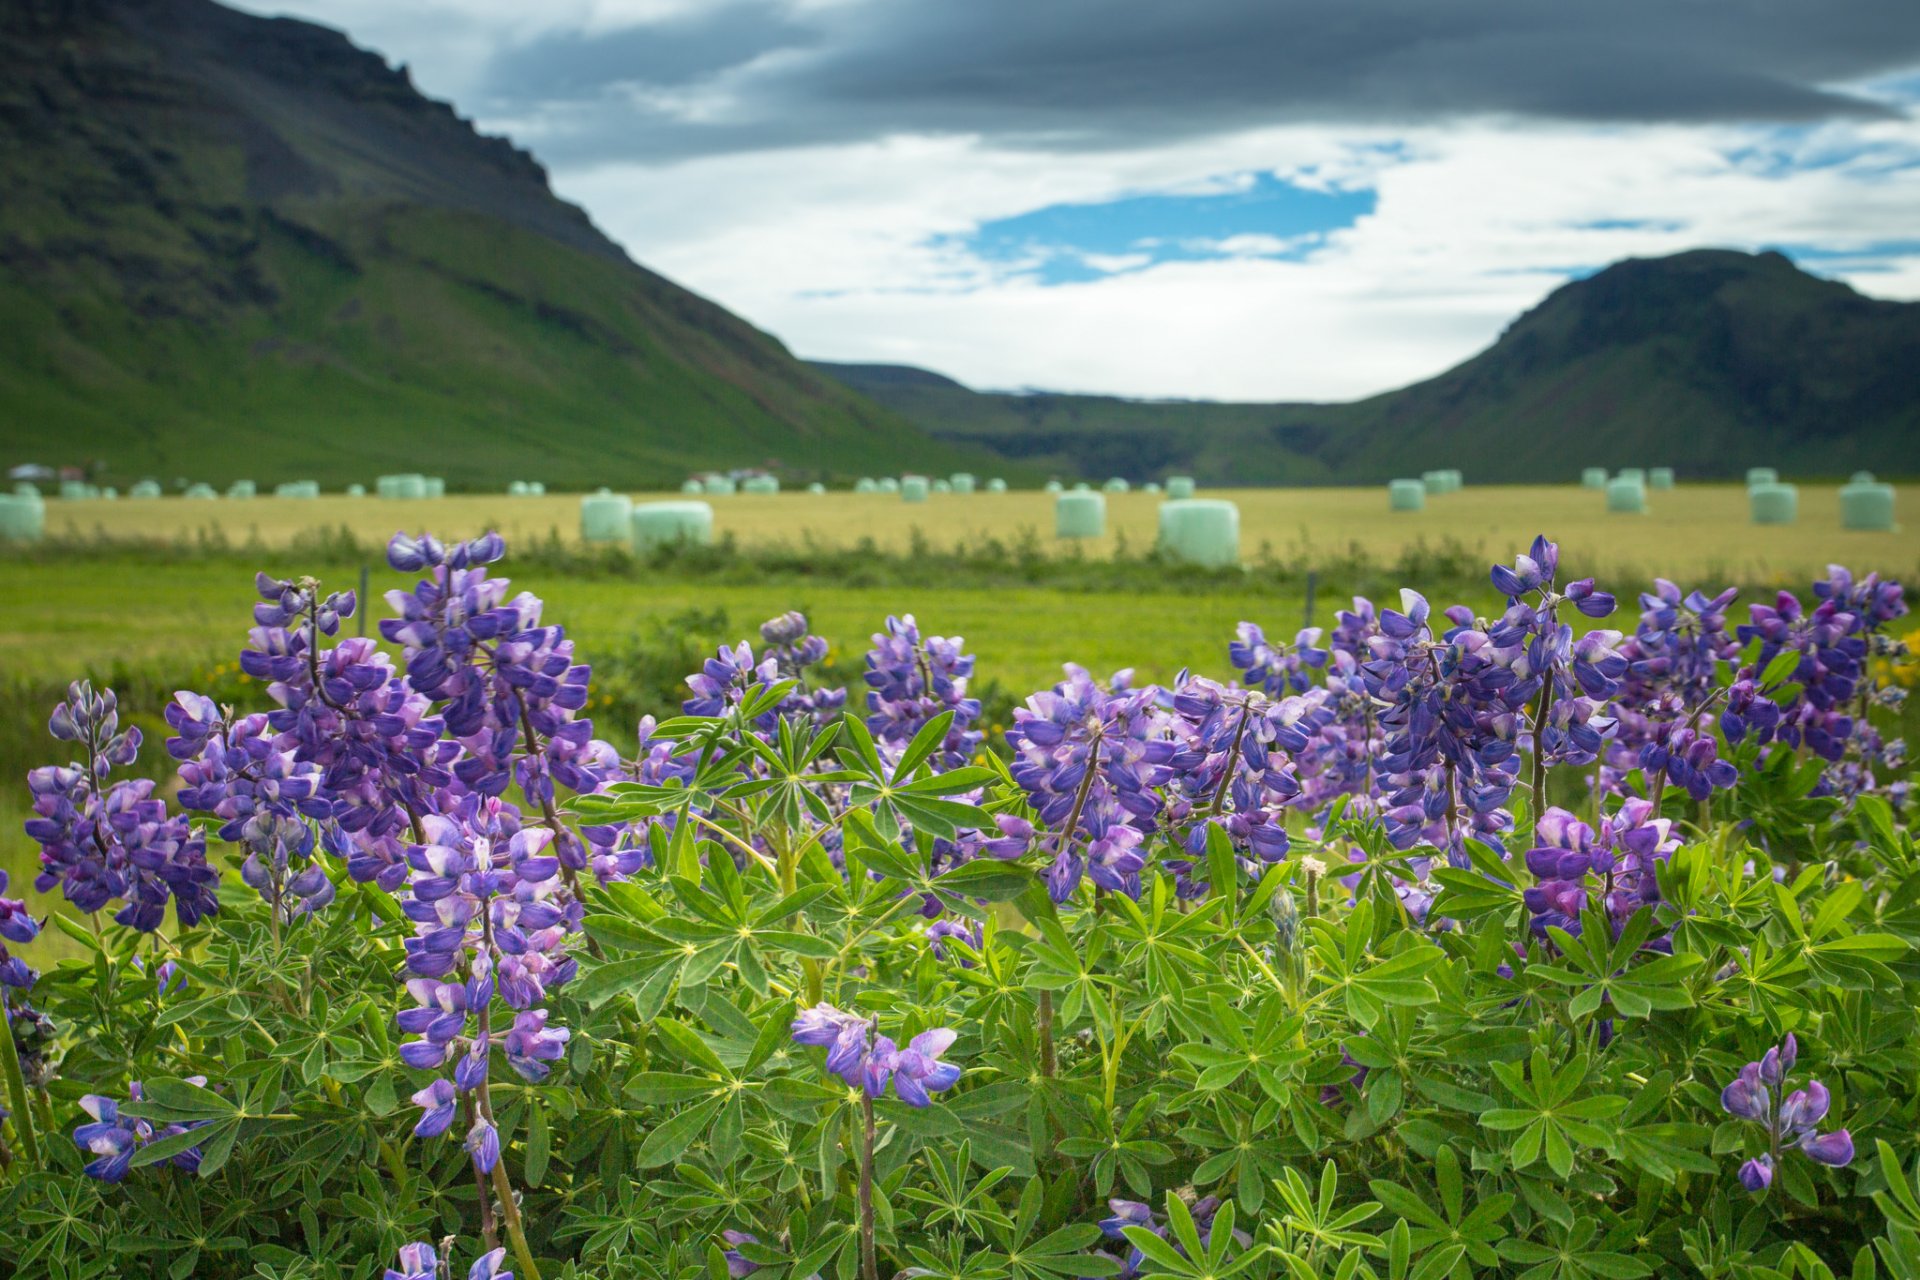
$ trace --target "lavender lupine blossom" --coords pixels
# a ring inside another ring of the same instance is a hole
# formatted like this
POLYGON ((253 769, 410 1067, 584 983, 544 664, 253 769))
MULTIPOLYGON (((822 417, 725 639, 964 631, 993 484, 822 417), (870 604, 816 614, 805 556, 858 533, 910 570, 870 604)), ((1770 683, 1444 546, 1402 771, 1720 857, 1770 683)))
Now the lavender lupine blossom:
POLYGON ((1288 694, 1305 692, 1312 684, 1310 671, 1326 667, 1330 651, 1319 646, 1323 632, 1321 628, 1311 627, 1299 631, 1291 645, 1275 646, 1268 641, 1262 629, 1255 623, 1243 621, 1237 625, 1235 640, 1229 644, 1228 658, 1245 687, 1262 689, 1269 697, 1279 698, 1288 694))
MULTIPOLYGON (((424 1241, 402 1245, 398 1252, 398 1267, 385 1269, 382 1280, 445 1280, 440 1258, 433 1247, 424 1241)), ((489 1251, 476 1260, 467 1273, 467 1280, 513 1280, 513 1272, 501 1270, 505 1260, 505 1249, 501 1247, 489 1251)))
POLYGON ((488 576, 485 566, 505 556, 505 541, 491 533, 472 541, 445 546, 430 537, 395 536, 388 546, 388 562, 397 570, 429 574, 411 592, 394 590, 386 597, 400 617, 380 623, 383 638, 402 646, 409 685, 441 705, 446 730, 464 750, 453 771, 465 788, 482 795, 500 795, 513 783, 545 814, 560 864, 573 872, 587 867, 586 845, 553 814, 556 783, 580 794, 596 790, 616 756, 610 747, 592 738, 592 721, 574 718, 589 698, 590 667, 573 662, 573 645, 561 626, 541 625, 542 601, 525 591, 508 599, 509 581, 488 576))
POLYGON ((1670 820, 1655 815, 1651 801, 1635 797, 1624 802, 1619 811, 1603 818, 1598 831, 1562 808, 1549 808, 1536 825, 1536 846, 1526 853, 1527 867, 1539 880, 1523 894, 1535 936, 1545 937, 1548 927, 1558 927, 1575 936, 1581 932, 1581 913, 1596 892, 1615 931, 1637 912, 1660 902, 1656 866, 1679 846, 1670 820))
MULTIPOLYGON (((1144 1253, 1130 1242, 1124 1231, 1129 1228, 1143 1229, 1168 1242, 1184 1257, 1184 1247, 1174 1238, 1161 1216, 1145 1203, 1118 1198, 1108 1200, 1110 1216, 1099 1221, 1098 1225, 1106 1239, 1128 1244, 1128 1254, 1118 1275, 1124 1280, 1138 1276, 1145 1259, 1144 1253)), ((1205 1196, 1194 1201, 1188 1207, 1202 1245, 1211 1249, 1213 1227, 1224 1201, 1219 1196, 1205 1196)), ((1251 1237, 1236 1229, 1234 1239, 1244 1247, 1251 1244, 1251 1237)))
POLYGON ((825 659, 829 648, 824 638, 810 633, 806 616, 798 611, 790 611, 760 624, 760 634, 767 647, 764 654, 775 663, 778 678, 799 681, 798 687, 776 708, 781 715, 809 717, 817 724, 825 724, 839 716, 844 708, 847 696, 845 688, 809 687, 806 671, 825 659))
POLYGON ((33 985, 38 975, 18 957, 11 954, 5 945, 8 941, 22 946, 31 942, 40 934, 40 924, 27 910, 23 900, 4 897, 9 878, 5 870, 0 870, 0 985, 25 991, 33 985))
POLYGON ((1174 777, 1173 761, 1179 749, 1157 704, 1156 689, 1105 689, 1083 669, 1069 664, 1068 679, 1016 709, 1006 737, 1015 754, 1009 770, 1040 817, 1043 829, 1036 841, 1050 858, 1045 880, 1055 902, 1066 902, 1085 875, 1101 890, 1139 896, 1139 873, 1145 865, 1144 841, 1159 828, 1156 819, 1164 805, 1156 789, 1174 777))
MULTIPOLYGON (((429 714, 429 700, 406 682, 372 640, 361 637, 343 639, 332 649, 322 645, 359 606, 352 591, 322 597, 314 580, 284 581, 260 573, 255 582, 261 598, 239 665, 250 675, 263 681, 278 707, 266 716, 271 751, 290 754, 295 765, 318 769, 315 795, 295 802, 302 813, 322 820, 319 841, 327 852, 345 859, 350 877, 394 892, 406 879, 404 841, 414 816, 433 808, 435 790, 452 784, 451 766, 460 749, 457 743, 443 740, 444 722, 429 714)), ((169 713, 182 761, 198 765, 201 771, 184 777, 212 813, 243 775, 280 768, 261 759, 248 768, 236 759, 195 759, 194 746, 220 747, 210 740, 218 719, 190 697, 169 713)), ((234 725, 242 741, 223 744, 252 756, 254 732, 234 725)))
POLYGON ((1639 767, 1650 781, 1656 798, 1669 781, 1697 800, 1706 800, 1714 790, 1733 786, 1738 776, 1730 762, 1720 759, 1709 713, 1739 648, 1725 615, 1737 592, 1730 588, 1710 598, 1700 591, 1685 592, 1667 579, 1656 579, 1654 592, 1640 594, 1642 611, 1636 631, 1618 647, 1629 668, 1608 711, 1618 726, 1607 748, 1600 782, 1605 791, 1626 795, 1626 774, 1639 767))
MULTIPOLYGON (((77 1147, 94 1157, 82 1170, 86 1175, 100 1181, 118 1183, 126 1177, 137 1149, 159 1139, 189 1132, 203 1126, 205 1122, 166 1125, 157 1131, 151 1123, 139 1118, 122 1116, 117 1100, 89 1093, 80 1100, 81 1107, 93 1120, 76 1128, 72 1136, 77 1147)), ((202 1157, 198 1147, 190 1147, 170 1157, 170 1163, 189 1173, 198 1170, 202 1157)), ((130 1100, 136 1102, 142 1099, 141 1083, 135 1080, 129 1087, 130 1100)), ((190 1083, 201 1086, 207 1084, 204 1076, 187 1077, 190 1083)))
MULTIPOLYGON (((401 1046, 401 1059, 414 1068, 437 1069, 453 1063, 451 1086, 444 1078, 413 1095, 423 1112, 414 1132, 434 1137, 450 1129, 456 1097, 485 1085, 494 1041, 499 1039, 509 1066, 525 1078, 539 1083, 564 1051, 570 1032, 547 1026, 547 1012, 539 1007, 549 992, 572 978, 578 965, 564 950, 569 934, 578 928, 581 907, 564 894, 548 828, 521 826, 518 811, 498 798, 467 796, 448 815, 432 814, 421 820, 428 843, 411 847, 407 856, 415 874, 402 905, 417 934, 406 942, 407 987, 417 1004, 397 1017, 401 1031, 421 1037, 401 1046), (516 1013, 503 1035, 492 1019, 495 995, 516 1013)), ((484 1111, 465 1138, 481 1171, 490 1171, 498 1156, 498 1135, 484 1111)))
POLYGON ((824 1003, 801 1011, 790 1024, 794 1041, 801 1045, 827 1049, 826 1070, 875 1099, 884 1095, 890 1082, 898 1099, 914 1107, 930 1106, 930 1095, 951 1087, 962 1075, 961 1067, 938 1060, 956 1039, 956 1033, 946 1028, 931 1029, 915 1036, 903 1050, 889 1036, 874 1036, 875 1022, 824 1003))
POLYGON ((167 740, 167 750, 180 764, 182 808, 223 818, 219 838, 247 850, 240 876, 286 919, 325 907, 335 896, 334 885, 315 856, 318 841, 312 819, 330 818, 333 805, 322 792, 322 770, 279 745, 264 714, 248 715, 228 724, 213 701, 195 693, 179 692, 164 714, 178 735, 167 740))
POLYGON ((985 737, 973 727, 980 714, 979 700, 967 696, 968 682, 974 668, 974 656, 960 652, 964 641, 958 637, 922 637, 913 616, 888 617, 885 632, 873 634, 873 646, 866 655, 867 726, 878 743, 895 750, 903 749, 923 725, 944 712, 953 711, 953 719, 935 764, 942 769, 960 768, 972 760, 985 737))
POLYGON ((1721 1094, 1722 1108, 1732 1115, 1760 1126, 1767 1136, 1767 1151, 1743 1164, 1737 1176, 1747 1190, 1757 1194, 1769 1188, 1784 1151, 1796 1148, 1817 1163, 1833 1167, 1846 1166, 1855 1156, 1850 1133, 1844 1128, 1821 1134, 1817 1127, 1830 1110, 1831 1094, 1818 1080, 1809 1081, 1806 1088, 1786 1092, 1786 1081, 1797 1059, 1797 1041, 1790 1032, 1779 1046, 1768 1049, 1761 1059, 1746 1064, 1721 1094))
POLYGON ((91 913, 121 902, 115 921, 146 933, 161 927, 169 899, 182 925, 190 926, 217 911, 217 872, 207 864, 204 837, 181 815, 170 815, 150 779, 111 780, 114 771, 134 763, 142 740, 139 728, 120 729, 115 695, 109 688, 96 694, 87 682, 76 682, 49 719, 52 737, 79 745, 87 758, 66 765, 35 768, 27 775, 35 817, 25 824, 26 834, 41 845, 41 870, 34 887, 45 894, 57 885, 78 910, 91 913))

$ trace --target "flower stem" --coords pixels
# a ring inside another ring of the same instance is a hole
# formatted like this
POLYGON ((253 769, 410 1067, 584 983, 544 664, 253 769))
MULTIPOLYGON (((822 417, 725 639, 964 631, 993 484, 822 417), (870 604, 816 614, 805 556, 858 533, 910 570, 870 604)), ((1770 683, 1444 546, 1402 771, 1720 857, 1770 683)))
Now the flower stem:
POLYGON ((863 1138, 858 1189, 862 1270, 863 1280, 878 1280, 872 1193, 875 1135, 875 1120, 872 1099, 863 1092, 862 1099, 863 1138))
POLYGON ((1533 748, 1531 766, 1530 796, 1532 804, 1532 818, 1537 824, 1543 814, 1546 796, 1546 765, 1543 734, 1547 717, 1552 707, 1554 683, 1550 669, 1543 679, 1539 697, 1533 710, 1532 725, 1533 748))
POLYGON ((1057 1074, 1057 1063, 1053 1029, 1054 1013, 1051 991, 1043 990, 1038 995, 1038 1023, 1040 1064, 1043 1077, 1052 1078, 1057 1074))
POLYGON ((6 1007, 4 999, 0 1001, 0 1042, 0 1068, 5 1072, 8 1095, 12 1105, 12 1118, 22 1152, 30 1167, 37 1168, 40 1163, 39 1147, 30 1108, 32 1100, 27 1090, 11 1025, 12 1011, 6 1007))

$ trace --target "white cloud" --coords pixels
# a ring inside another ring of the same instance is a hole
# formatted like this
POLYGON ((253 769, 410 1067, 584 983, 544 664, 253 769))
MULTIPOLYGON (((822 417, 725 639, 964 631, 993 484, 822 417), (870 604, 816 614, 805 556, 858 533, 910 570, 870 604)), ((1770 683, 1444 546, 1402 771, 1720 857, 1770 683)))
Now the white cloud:
MULTIPOLYGON (((748 316, 806 355, 925 364, 979 386, 1023 386, 1238 399, 1330 399, 1369 394, 1437 373, 1485 345, 1517 314, 1580 268, 1703 246, 1754 248, 1780 244, 1860 251, 1911 235, 1911 211, 1920 201, 1920 128, 1907 121, 1836 125, 1786 134, 1724 127, 1524 127, 1496 123, 1395 133, 1290 128, 1142 152, 1054 154, 990 149, 974 140, 898 138, 879 144, 556 173, 556 182, 642 260, 748 316), (960 237, 979 223, 1058 203, 1099 201, 1142 190, 1204 192, 1260 167, 1378 191, 1378 208, 1295 263, 1255 257, 1160 264, 1084 284, 1037 286, 1010 265, 971 258, 960 237), (1785 165, 1729 158, 1756 144, 1781 151, 1785 165)), ((1867 257, 1830 270, 1878 297, 1920 297, 1920 268, 1907 259, 1867 257)))

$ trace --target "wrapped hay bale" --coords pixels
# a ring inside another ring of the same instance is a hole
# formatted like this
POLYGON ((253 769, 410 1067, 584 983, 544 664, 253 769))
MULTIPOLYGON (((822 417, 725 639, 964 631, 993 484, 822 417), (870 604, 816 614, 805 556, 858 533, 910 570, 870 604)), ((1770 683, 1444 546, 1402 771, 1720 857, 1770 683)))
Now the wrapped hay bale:
POLYGON ((1856 482, 1840 488, 1841 521, 1843 528, 1854 530, 1888 532, 1894 529, 1894 511, 1895 491, 1891 485, 1871 482, 1856 482))
POLYGON ((1587 467, 1581 473, 1581 486, 1590 489, 1601 490, 1605 488, 1608 480, 1608 471, 1602 467, 1587 467))
POLYGON ((930 490, 930 485, 927 477, 910 475, 900 478, 899 490, 903 503, 923 503, 927 501, 930 490))
POLYGON ((1062 538, 1098 538, 1104 536, 1106 507, 1104 495, 1083 490, 1060 493, 1056 498, 1056 536, 1062 538))
POLYGON ((1237 504, 1222 500, 1183 499, 1164 502, 1159 509, 1159 548, 1165 554, 1184 563, 1218 568, 1237 564, 1240 520, 1237 504))
POLYGON ((1655 467, 1649 469, 1647 473, 1647 483, 1649 488, 1657 490, 1670 490, 1674 488, 1675 482, 1675 474, 1673 469, 1669 467, 1655 467))
POLYGON ((37 492, 30 494, 18 493, 0 496, 0 542, 28 543, 38 541, 44 536, 45 514, 44 501, 37 492))
POLYGON ((1793 524, 1797 519, 1797 488, 1792 484, 1765 483, 1749 487, 1751 521, 1756 524, 1793 524))
POLYGON ((1192 476, 1180 475, 1168 476, 1165 485, 1165 492, 1168 499, 1181 500, 1192 498, 1196 490, 1196 485, 1192 476))
POLYGON ((1746 484, 1750 490, 1758 486, 1779 484, 1779 478, 1777 470, 1770 467, 1754 467, 1747 470, 1746 477, 1746 484))
POLYGON ((581 499, 581 537, 586 542, 618 542, 631 537, 630 519, 634 504, 628 496, 604 488, 581 499))
POLYGON ((1427 489, 1422 479, 1402 478, 1391 481, 1389 486, 1390 511, 1416 512, 1425 510, 1427 489))
POLYGON ((707 502, 669 501, 632 505, 629 519, 631 543, 634 552, 643 554, 657 547, 671 545, 710 545, 713 532, 713 509, 707 502))
POLYGON ((988 480, 985 490, 990 493, 1004 493, 1008 491, 1007 482, 1001 478, 996 477, 988 480))
POLYGON ((1616 514, 1643 514, 1647 511, 1645 485, 1643 480, 1624 472, 1609 482, 1605 490, 1607 511, 1616 514))

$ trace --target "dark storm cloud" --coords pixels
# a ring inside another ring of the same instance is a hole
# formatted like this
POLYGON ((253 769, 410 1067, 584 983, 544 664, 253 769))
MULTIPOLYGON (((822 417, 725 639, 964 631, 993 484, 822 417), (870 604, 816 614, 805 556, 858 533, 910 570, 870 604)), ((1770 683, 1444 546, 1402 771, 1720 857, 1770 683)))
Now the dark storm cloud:
POLYGON ((1475 114, 1586 122, 1803 121, 1888 114, 1886 105, 1822 86, 1920 65, 1920 2, 1889 0, 1355 0, 859 0, 812 11, 713 0, 697 16, 591 36, 557 35, 502 56, 492 65, 483 94, 502 112, 541 108, 555 130, 539 147, 552 160, 644 159, 863 140, 901 133, 982 134, 1003 145, 1103 147, 1152 143, 1280 123, 1414 124, 1475 114), (671 100, 675 92, 699 94, 698 116, 629 103, 671 100))

